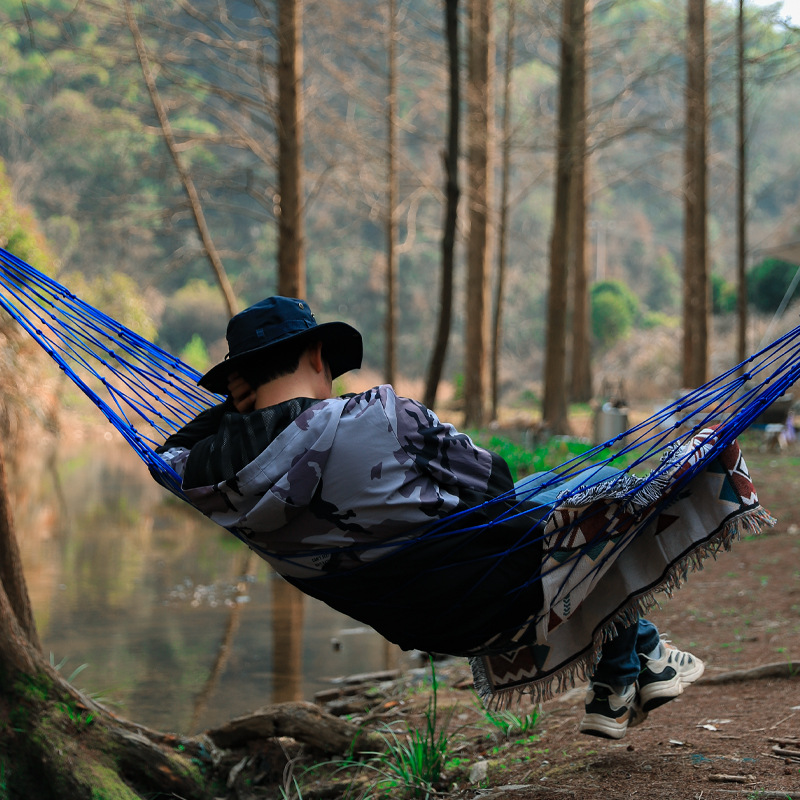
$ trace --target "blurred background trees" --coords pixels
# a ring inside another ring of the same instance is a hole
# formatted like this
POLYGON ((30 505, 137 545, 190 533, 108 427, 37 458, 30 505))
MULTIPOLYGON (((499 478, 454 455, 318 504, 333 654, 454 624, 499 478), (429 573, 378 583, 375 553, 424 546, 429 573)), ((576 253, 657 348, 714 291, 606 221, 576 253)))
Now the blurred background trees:
MULTIPOLYGON (((281 186, 281 109, 280 2, 143 2, 132 5, 182 161, 188 166, 212 238, 241 306, 278 290, 280 256, 289 252, 278 223, 301 214, 300 255, 290 261, 320 319, 343 318, 364 331, 368 374, 382 379, 394 353, 396 380, 421 383, 430 362, 439 316, 445 204, 454 197, 444 166, 459 163, 465 187, 469 179, 467 114, 460 115, 461 140, 450 137, 451 93, 445 10, 458 20, 461 89, 466 88, 469 4, 396 0, 395 4, 309 0, 295 5, 297 97, 295 211, 281 210, 289 194, 281 186), (397 319, 387 328, 387 296, 397 319)), ((216 359, 227 313, 144 82, 129 28, 118 3, 0 2, 0 151, 15 203, 37 217, 54 256, 49 267, 58 278, 79 274, 86 283, 118 273, 133 281, 159 342, 173 351, 216 359)), ((659 0, 602 0, 585 6, 585 112, 585 220, 570 223, 569 252, 585 243, 586 286, 550 315, 564 313, 563 375, 572 397, 587 399, 568 379, 613 347, 616 337, 680 320, 687 250, 683 242, 688 8, 659 0), (639 306, 630 323, 596 327, 620 297, 590 284, 614 280, 627 287, 639 306), (574 334, 585 314, 595 332, 574 334)), ((465 202, 456 221, 452 314, 442 376, 451 386, 480 375, 462 394, 478 403, 472 417, 485 420, 489 402, 488 368, 465 345, 469 331, 483 333, 482 356, 489 359, 488 313, 503 220, 503 299, 498 354, 491 366, 497 407, 543 393, 545 352, 555 338, 546 334, 552 236, 560 213, 554 212, 563 5, 552 0, 518 5, 509 38, 510 0, 492 3, 489 147, 485 273, 469 280, 466 266, 476 232, 465 202), (465 297, 477 280, 486 311, 469 312, 465 297), (511 165, 503 184, 504 149, 511 165)), ((768 256, 795 263, 791 244, 799 239, 800 151, 792 132, 800 101, 796 75, 799 33, 780 21, 779 8, 744 4, 743 48, 746 82, 748 291, 758 313, 774 313, 750 273, 768 256)), ((721 3, 706 6, 707 132, 707 304, 719 319, 734 312, 738 295, 736 226, 738 5, 721 3)), ((473 0, 478 13, 490 6, 473 0)))

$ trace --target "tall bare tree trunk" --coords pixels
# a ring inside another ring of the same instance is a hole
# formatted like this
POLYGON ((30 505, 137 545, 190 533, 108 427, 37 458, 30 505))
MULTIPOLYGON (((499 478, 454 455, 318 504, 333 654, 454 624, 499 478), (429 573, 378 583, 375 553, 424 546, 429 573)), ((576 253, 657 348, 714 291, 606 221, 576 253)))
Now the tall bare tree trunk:
POLYGON ((570 256, 568 269, 573 278, 572 317, 572 353, 570 399, 576 402, 588 402, 592 396, 591 338, 589 294, 589 281, 586 252, 587 182, 588 155, 587 150, 587 105, 588 85, 586 0, 578 0, 574 18, 575 54, 575 116, 572 171, 569 232, 570 256))
MULTIPOLYGON (((279 206, 278 293, 283 296, 304 298, 306 293, 303 192, 302 143, 302 0, 278 0, 278 23, 279 57, 278 74, 279 158, 278 171, 280 202, 279 206)), ((304 613, 304 595, 295 587, 278 578, 273 581, 273 599, 280 597, 283 607, 291 611, 291 621, 273 619, 273 635, 276 640, 274 672, 282 672, 288 660, 302 675, 302 647, 302 620, 304 613)), ((296 687, 281 686, 278 695, 286 699, 296 699, 296 687)))
POLYGON ((286 296, 302 298, 306 296, 302 152, 302 118, 303 114, 302 91, 303 50, 302 43, 302 0, 278 0, 278 33, 279 53, 278 76, 278 130, 279 148, 278 171, 279 195, 278 293, 286 296))
POLYGON ((501 355, 502 323, 506 268, 506 256, 508 231, 511 137, 510 133, 511 79, 514 56, 514 47, 516 0, 509 0, 507 11, 507 19, 503 87, 502 148, 502 166, 500 203, 500 215, 498 229, 498 248, 497 269, 492 326, 491 381, 491 412, 493 420, 497 418, 499 403, 499 375, 501 355))
POLYGON ((746 232, 747 216, 746 199, 747 173, 746 130, 746 90, 745 33, 745 21, 744 0, 739 0, 737 32, 737 153, 738 157, 737 188, 737 303, 737 360, 741 364, 748 356, 747 339, 747 300, 746 267, 747 237, 746 232))
POLYGON ((396 163, 397 113, 396 82, 396 0, 388 0, 388 66, 387 109, 387 204, 386 213, 387 281, 385 335, 385 378, 387 383, 394 383, 396 367, 397 289, 397 226, 396 222, 398 195, 396 163))
POLYGON ((164 139, 184 188, 193 214, 200 239, 224 299, 229 315, 234 315, 238 309, 235 294, 213 241, 194 182, 180 155, 166 110, 157 89, 156 81, 144 43, 129 0, 124 0, 127 23, 132 35, 139 62, 152 104, 157 115, 164 139))
POLYGON ((468 181, 470 230, 467 257, 466 342, 464 381, 465 403, 465 426, 481 426, 485 421, 485 405, 487 390, 487 348, 489 336, 488 293, 488 269, 490 249, 489 205, 491 194, 491 178, 493 123, 493 80, 494 62, 493 25, 493 0, 470 0, 469 26, 470 30, 468 77, 468 181))
POLYGON ((707 108, 705 0, 688 0, 687 41, 686 134, 685 159, 684 251, 683 366, 682 380, 685 388, 694 388, 705 383, 708 377, 709 282, 707 259, 707 108))
POLYGON ((437 331, 427 376, 424 397, 425 405, 433 407, 444 366, 451 327, 453 294, 454 260, 458 206, 460 194, 458 175, 460 113, 460 83, 458 31, 458 0, 444 0, 445 24, 448 56, 449 95, 447 148, 443 156, 445 172, 445 194, 446 200, 444 226, 442 241, 442 271, 437 331))
POLYGON ((566 381, 566 314, 569 282, 568 263, 572 157, 571 146, 574 140, 576 78, 575 27, 582 0, 563 0, 561 35, 561 70, 559 88, 559 105, 553 227, 550 254, 546 345, 544 375, 543 422, 550 431, 558 433, 568 432, 568 421, 566 381))

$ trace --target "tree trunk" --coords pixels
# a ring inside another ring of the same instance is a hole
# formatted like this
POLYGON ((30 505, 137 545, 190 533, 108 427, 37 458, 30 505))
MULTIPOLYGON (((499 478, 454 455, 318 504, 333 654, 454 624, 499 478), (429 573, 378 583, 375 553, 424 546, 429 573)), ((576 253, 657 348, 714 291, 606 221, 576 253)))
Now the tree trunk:
POLYGON ((488 268, 490 248, 489 237, 489 203, 491 195, 491 181, 493 106, 492 93, 494 57, 492 23, 493 19, 492 0, 470 0, 469 26, 470 30, 468 77, 468 169, 470 230, 467 256, 466 341, 464 380, 465 426, 481 426, 485 421, 485 403, 487 391, 487 349, 489 329, 488 302, 488 268))
POLYGON ((272 606, 275 611, 272 618, 272 666, 273 680, 271 702, 276 703, 296 701, 302 698, 303 658, 303 625, 305 601, 305 595, 296 587, 277 575, 270 575, 272 606))
POLYGON ((746 267, 747 238, 746 233, 747 214, 746 201, 747 173, 746 130, 746 91, 745 44, 745 17, 744 0, 739 0, 737 35, 737 93, 738 97, 737 118, 737 150, 738 158, 737 187, 737 304, 737 359, 741 364, 748 356, 747 340, 747 300, 746 267))
MULTIPOLYGON (((10 606, 9 615, 17 621, 20 629, 20 634, 33 649, 41 651, 23 571, 21 557, 14 529, 12 512, 10 506, 4 452, 0 444, 0 582, 10 606)), ((7 616, 4 610, 3 617, 7 616)))
POLYGON ((306 292, 304 243, 302 141, 302 74, 303 60, 302 37, 302 0, 278 0, 278 40, 279 44, 278 89, 279 93, 278 106, 279 157, 278 162, 279 207, 278 276, 278 294, 305 299, 306 292))
POLYGON ((686 131, 685 162, 684 250, 683 365, 682 379, 684 388, 694 388, 703 384, 708 378, 709 280, 707 258, 707 114, 705 0, 688 0, 687 46, 686 131))
POLYGON ((444 155, 446 205, 442 243, 442 271, 438 322, 435 342, 428 371, 424 396, 424 404, 430 407, 434 405, 445 362, 452 316, 454 258, 458 205, 460 193, 458 176, 460 109, 460 84, 458 34, 458 0, 445 0, 445 22, 448 56, 449 90, 448 131, 447 149, 444 155))
POLYGON ((546 344, 544 375, 543 422, 552 433, 566 433, 568 429, 566 378, 566 310, 568 302, 568 224, 570 216, 572 153, 570 148, 574 140, 574 117, 576 84, 575 33, 576 18, 583 0, 563 0, 561 38, 561 71, 559 87, 559 104, 553 226, 550 254, 546 344))
POLYGON ((586 255, 587 179, 587 96, 588 92, 586 0, 578 0, 575 16, 575 111, 574 140, 572 148, 573 158, 569 233, 570 255, 568 270, 573 277, 572 320, 572 355, 570 399, 576 402, 588 402, 592 397, 591 342, 589 291, 589 280, 586 255))
POLYGON ((396 164, 396 133, 397 129, 396 76, 396 0, 388 0, 388 34, 387 75, 388 79, 387 96, 387 181, 386 242, 387 252, 385 344, 385 379, 387 383, 394 383, 396 366, 395 359, 396 348, 397 304, 396 288, 397 278, 396 212, 398 199, 396 164))
POLYGON ((499 376, 501 355, 502 317, 505 283, 509 204, 510 164, 511 138, 510 131, 511 77, 513 68, 516 0, 508 0, 503 87, 502 150, 502 165, 500 203, 500 215, 498 229, 498 248, 497 269, 492 326, 491 381, 491 413, 493 419, 497 419, 499 404, 499 376))

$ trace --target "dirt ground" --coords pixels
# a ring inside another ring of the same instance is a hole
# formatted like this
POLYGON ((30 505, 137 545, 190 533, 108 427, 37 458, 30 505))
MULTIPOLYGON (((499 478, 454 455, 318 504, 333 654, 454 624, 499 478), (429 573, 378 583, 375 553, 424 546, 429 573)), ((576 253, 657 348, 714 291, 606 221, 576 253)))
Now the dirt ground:
MULTIPOLYGON (((706 662, 706 674, 680 697, 651 713, 648 719, 617 742, 578 734, 584 691, 581 686, 545 704, 534 737, 491 738, 485 731, 452 738, 463 765, 449 770, 438 796, 450 798, 496 798, 554 800, 564 798, 646 798, 650 800, 722 800, 726 798, 800 798, 800 679, 794 676, 793 665, 800 663, 800 445, 778 452, 765 450, 757 432, 741 443, 763 505, 780 521, 768 534, 736 543, 732 551, 706 563, 704 570, 691 576, 685 586, 650 616, 661 631, 680 648, 690 650, 706 662), (486 760, 485 778, 475 774, 475 764, 486 760), (761 678, 752 670, 774 664, 761 678)), ((455 721, 468 730, 476 710, 467 668, 460 664, 441 668, 440 707, 456 703, 455 721)), ((428 699, 425 693, 419 693, 418 704, 428 699)))
POLYGON ((800 448, 767 452, 756 432, 741 443, 762 503, 779 521, 766 535, 740 542, 687 581, 686 585, 650 617, 679 648, 690 650, 706 662, 705 676, 677 699, 653 712, 646 721, 617 742, 580 735, 575 728, 582 712, 583 690, 577 689, 545 705, 538 731, 540 738, 524 768, 514 768, 510 760, 506 788, 461 792, 463 797, 556 798, 645 798, 652 800, 793 797, 800 798, 800 679, 792 676, 791 664, 800 665, 800 448), (753 678, 716 684, 715 677, 773 663, 786 677, 753 678))

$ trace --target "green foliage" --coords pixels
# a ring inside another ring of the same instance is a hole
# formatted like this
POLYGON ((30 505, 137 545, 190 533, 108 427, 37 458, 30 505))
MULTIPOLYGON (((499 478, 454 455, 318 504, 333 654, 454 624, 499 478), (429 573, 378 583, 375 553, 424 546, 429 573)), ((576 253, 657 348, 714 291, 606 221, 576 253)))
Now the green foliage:
POLYGON ((639 300, 623 282, 616 280, 607 280, 595 283, 590 290, 591 321, 593 337, 601 347, 607 348, 627 335, 632 327, 639 310, 639 300))
MULTIPOLYGON (((767 313, 774 313, 783 299, 798 269, 798 265, 775 258, 768 258, 753 266, 747 273, 746 279, 749 303, 760 312, 767 313)), ((789 301, 800 298, 800 285, 797 285, 789 301)))
POLYGON ((716 315, 723 315, 733 313, 737 310, 737 289, 735 285, 717 274, 712 274, 711 279, 711 289, 712 313, 716 315))
POLYGON ((401 796, 417 798, 428 798, 435 794, 450 753, 450 738, 449 729, 454 711, 450 710, 441 718, 439 714, 437 685, 434 665, 431 659, 432 689, 425 715, 425 726, 419 729, 406 722, 404 731, 386 723, 377 732, 384 745, 384 750, 365 753, 369 760, 363 763, 347 759, 339 769, 359 773, 365 770, 376 777, 367 792, 359 796, 395 798, 401 796))
POLYGON ((56 704, 56 709, 64 715, 70 722, 75 729, 80 732, 91 725, 95 720, 94 714, 87 709, 81 709, 73 698, 68 698, 56 704))
POLYGON ((639 323, 642 329, 670 328, 677 329, 680 325, 680 319, 676 316, 669 315, 665 313, 656 311, 648 311, 643 314, 639 323))
POLYGON ((387 725, 379 733, 386 747, 386 752, 373 754, 372 766, 382 777, 377 784, 377 788, 382 789, 397 786, 403 787, 413 797, 425 798, 431 795, 439 782, 449 751, 448 718, 442 726, 437 728, 436 692, 434 691, 426 715, 426 726, 421 730, 408 725, 404 734, 387 725))
POLYGON ((174 353, 181 353, 197 336, 206 345, 217 341, 223 337, 227 324, 228 316, 220 290, 205 281, 198 279, 189 282, 169 297, 159 333, 159 343, 167 350, 174 353))
MULTIPOLYGON (((583 440, 562 436, 554 437, 543 444, 538 445, 531 449, 507 438, 480 431, 470 433, 472 439, 479 445, 500 455, 509 466, 513 479, 517 481, 529 475, 548 471, 557 467, 572 459, 582 455, 592 449, 592 445, 583 440)), ((609 453, 600 453, 595 460, 601 460, 607 457, 609 453)))
POLYGON ((45 274, 52 274, 53 259, 46 242, 39 230, 39 226, 29 209, 21 209, 13 202, 11 184, 6 174, 4 162, 0 158, 0 245, 18 257, 30 263, 45 274))
MULTIPOLYGON (((66 656, 57 663, 56 663, 54 655, 51 651, 50 656, 50 666, 59 673, 66 664, 68 657, 66 656)), ((84 663, 75 668, 70 675, 66 679, 68 683, 72 683, 75 678, 88 667, 88 664, 84 663)))
POLYGON ((202 373, 208 370, 211 364, 209 353, 204 341, 199 334, 195 333, 187 344, 179 354, 180 359, 187 364, 193 367, 202 373))
POLYGON ((90 279, 81 274, 75 273, 63 277, 63 281, 76 295, 89 304, 99 309, 148 340, 154 339, 156 335, 156 326, 150 314, 147 302, 135 280, 129 276, 119 272, 109 272, 90 279))
POLYGON ((519 734, 529 734, 534 730, 539 721, 540 715, 537 710, 522 716, 514 713, 508 710, 496 711, 484 710, 484 715, 487 721, 501 732, 507 738, 519 734))

